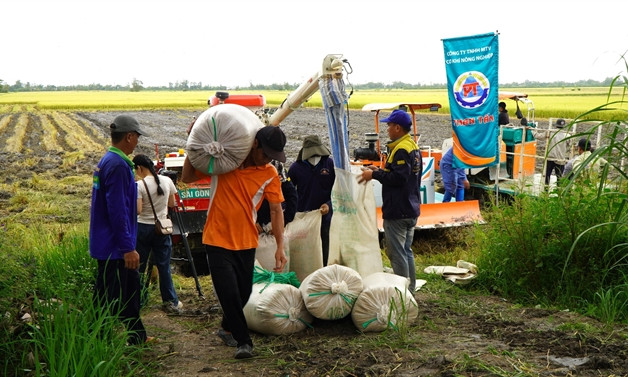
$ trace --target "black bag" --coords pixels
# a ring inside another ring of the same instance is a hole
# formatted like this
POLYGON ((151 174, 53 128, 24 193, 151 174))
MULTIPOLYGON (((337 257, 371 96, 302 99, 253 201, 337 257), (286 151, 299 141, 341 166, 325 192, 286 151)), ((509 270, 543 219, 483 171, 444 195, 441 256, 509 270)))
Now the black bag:
POLYGON ((173 233, 174 229, 172 220, 168 217, 164 219, 160 220, 157 218, 156 214, 150 193, 146 183, 143 178, 142 181, 145 187, 155 219, 155 233, 159 235, 168 235, 173 233))

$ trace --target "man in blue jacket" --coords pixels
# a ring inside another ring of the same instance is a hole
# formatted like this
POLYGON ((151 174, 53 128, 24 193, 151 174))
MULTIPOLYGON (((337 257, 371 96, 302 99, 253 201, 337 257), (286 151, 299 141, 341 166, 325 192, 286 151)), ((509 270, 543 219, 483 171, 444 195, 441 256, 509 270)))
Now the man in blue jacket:
POLYGON ((90 219, 89 247, 91 257, 97 260, 98 266, 94 297, 96 304, 102 307, 110 306, 123 322, 129 332, 128 344, 142 344, 147 340, 146 332, 140 317, 140 279, 138 270, 140 258, 136 250, 137 216, 137 191, 134 175, 134 164, 128 156, 132 153, 137 145, 140 135, 145 135, 135 118, 125 115, 116 116, 110 127, 112 145, 100 161, 94 173, 90 219))
POLYGON ((411 116, 403 110, 395 110, 387 117, 380 121, 387 123, 388 134, 391 140, 387 145, 389 151, 384 168, 380 169, 373 166, 364 169, 359 179, 360 184, 374 179, 382 183, 382 193, 383 201, 382 210, 383 224, 386 243, 386 253, 390 261, 395 274, 409 278, 410 282, 409 287, 410 291, 414 292, 416 285, 416 271, 414 263, 414 256, 411 247, 417 220, 420 213, 420 184, 422 169, 422 160, 420 152, 416 143, 409 134, 412 124, 411 116))

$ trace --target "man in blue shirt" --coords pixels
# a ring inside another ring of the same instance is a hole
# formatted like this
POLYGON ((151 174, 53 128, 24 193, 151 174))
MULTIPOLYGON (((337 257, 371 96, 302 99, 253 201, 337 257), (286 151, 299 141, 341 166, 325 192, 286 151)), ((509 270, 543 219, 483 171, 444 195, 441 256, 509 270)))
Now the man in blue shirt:
POLYGON ((134 150, 138 143, 139 135, 145 135, 135 118, 125 115, 116 116, 110 127, 112 145, 100 161, 94 173, 90 219, 89 247, 91 257, 97 260, 98 266, 94 297, 96 303, 102 307, 110 306, 123 322, 129 332, 128 344, 141 344, 147 341, 146 332, 140 317, 140 279, 138 270, 140 258, 136 250, 137 216, 137 191, 134 175, 134 164, 128 157, 134 150))

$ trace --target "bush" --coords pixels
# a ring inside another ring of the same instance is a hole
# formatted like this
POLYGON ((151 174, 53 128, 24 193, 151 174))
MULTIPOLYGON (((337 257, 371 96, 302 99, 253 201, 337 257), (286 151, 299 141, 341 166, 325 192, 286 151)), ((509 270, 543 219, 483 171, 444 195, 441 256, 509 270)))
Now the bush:
MULTIPOLYGON (((597 107, 579 117, 590 119, 603 112, 614 111, 621 116, 610 121, 601 121, 593 128, 572 138, 588 138, 600 129, 605 132, 599 147, 574 171, 575 177, 571 180, 564 180, 556 192, 538 197, 522 196, 515 197, 509 206, 494 207, 487 213, 488 225, 478 233, 484 247, 477 263, 480 271, 477 281, 489 289, 514 300, 527 304, 557 305, 578 310, 607 322, 628 321, 628 231, 628 175, 624 167, 628 152, 628 112, 624 109, 628 102, 622 99, 597 107), (589 166, 602 157, 608 162, 598 175, 592 175, 589 166)), ((628 77, 618 77, 612 82, 623 82, 628 90, 628 77)))

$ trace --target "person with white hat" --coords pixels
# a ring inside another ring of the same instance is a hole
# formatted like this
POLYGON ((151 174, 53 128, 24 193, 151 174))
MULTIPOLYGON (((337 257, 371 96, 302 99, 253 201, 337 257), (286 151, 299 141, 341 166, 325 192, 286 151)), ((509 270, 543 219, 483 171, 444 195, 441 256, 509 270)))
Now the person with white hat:
POLYGON ((331 153, 327 147, 323 145, 318 135, 309 135, 304 138, 302 147, 295 162, 289 167, 288 176, 297 189, 297 212, 320 210, 322 215, 321 228, 321 233, 323 260, 323 266, 327 265, 329 253, 329 234, 331 219, 333 213, 331 203, 331 193, 335 179, 335 175, 333 159, 330 157, 331 153))

